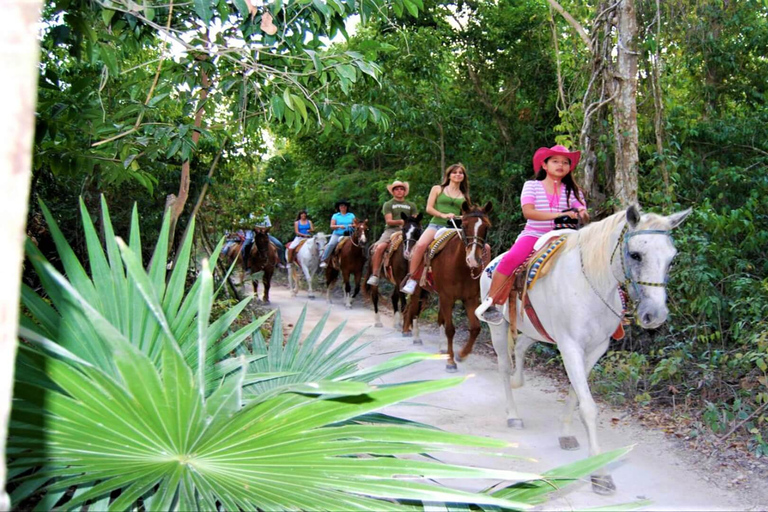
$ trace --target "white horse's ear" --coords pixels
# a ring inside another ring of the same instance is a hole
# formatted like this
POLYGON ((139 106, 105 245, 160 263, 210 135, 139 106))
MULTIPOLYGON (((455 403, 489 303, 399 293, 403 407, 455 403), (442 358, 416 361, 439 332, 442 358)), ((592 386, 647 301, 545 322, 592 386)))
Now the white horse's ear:
POLYGON ((626 216, 627 222, 631 228, 635 228, 639 222, 641 217, 641 213, 638 206, 633 203, 626 211, 626 216))
POLYGON ((692 211, 692 208, 689 208, 683 211, 675 213, 667 217, 670 223, 670 229, 674 229, 682 223, 692 211))

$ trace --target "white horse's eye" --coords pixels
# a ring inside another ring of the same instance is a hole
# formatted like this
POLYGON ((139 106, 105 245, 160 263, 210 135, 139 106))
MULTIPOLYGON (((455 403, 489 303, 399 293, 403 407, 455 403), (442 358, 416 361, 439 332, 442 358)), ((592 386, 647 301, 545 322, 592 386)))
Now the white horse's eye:
POLYGON ((640 253, 636 252, 630 252, 629 255, 631 259, 635 261, 640 262, 642 261, 642 256, 640 253))

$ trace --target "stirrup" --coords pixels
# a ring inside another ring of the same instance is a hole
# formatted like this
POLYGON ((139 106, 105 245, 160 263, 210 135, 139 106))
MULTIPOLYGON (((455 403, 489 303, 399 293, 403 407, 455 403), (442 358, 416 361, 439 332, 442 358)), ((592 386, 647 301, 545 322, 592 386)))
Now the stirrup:
POLYGON ((503 313, 497 308, 492 311, 488 311, 494 304, 493 297, 490 296, 485 298, 481 304, 475 309, 475 314, 478 319, 492 325, 501 325, 504 320, 503 313), (490 313, 488 317, 484 316, 486 312, 490 313))

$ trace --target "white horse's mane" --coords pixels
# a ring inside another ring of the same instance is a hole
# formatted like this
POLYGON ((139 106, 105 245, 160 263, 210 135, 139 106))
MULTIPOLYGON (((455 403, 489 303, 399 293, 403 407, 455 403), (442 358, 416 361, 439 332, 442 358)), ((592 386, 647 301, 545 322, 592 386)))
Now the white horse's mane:
MULTIPOLYGON (((592 223, 573 234, 569 235, 563 253, 580 249, 584 270, 598 288, 610 286, 610 282, 614 279, 610 269, 611 254, 616 242, 612 239, 617 230, 626 220, 626 210, 622 210, 600 221, 592 223)), ((652 213, 643 214, 635 230, 671 230, 671 225, 667 217, 652 213)))

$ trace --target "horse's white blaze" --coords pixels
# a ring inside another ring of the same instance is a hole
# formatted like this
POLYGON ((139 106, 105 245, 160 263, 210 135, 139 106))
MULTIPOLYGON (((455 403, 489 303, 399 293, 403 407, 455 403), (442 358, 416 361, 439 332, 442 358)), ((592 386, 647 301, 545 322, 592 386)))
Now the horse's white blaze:
MULTIPOLYGON (((482 264, 476 259, 477 245, 473 244, 468 247, 469 251, 469 254, 467 254, 466 261, 470 268, 477 268, 482 264)), ((482 221, 478 219, 475 223, 473 227, 474 229, 473 234, 474 238, 471 240, 475 241, 479 240, 479 230, 482 225, 482 221)))
MULTIPOLYGON (((577 403, 588 434, 591 455, 600 454, 596 428, 597 408, 588 386, 588 376, 596 361, 607 351, 611 335, 619 325, 622 305, 617 286, 627 279, 621 263, 636 285, 629 284, 630 297, 637 302, 637 317, 642 327, 658 327, 667 319, 666 287, 642 285, 637 282, 662 284, 666 282, 669 266, 676 251, 670 238, 664 234, 681 223, 691 211, 681 212, 668 217, 651 214, 639 216, 636 210, 630 209, 569 235, 565 246, 546 276, 541 277, 529 292, 530 299, 544 328, 558 344, 572 388, 562 420, 562 436, 570 436, 573 411, 577 403), (630 235, 626 251, 618 236, 631 215, 637 215, 631 222, 638 222, 629 228, 630 235), (621 243, 612 262, 611 256, 617 244, 621 243), (645 229, 663 233, 642 233, 645 229)), ((511 347, 508 342, 508 307, 503 307, 505 321, 499 326, 489 325, 494 348, 498 355, 498 367, 505 387, 508 426, 522 426, 510 389, 523 385, 522 373, 525 351, 536 341, 545 341, 533 326, 518 301, 517 328, 521 332, 514 347, 514 374, 509 360, 511 347)), ((480 279, 481 297, 487 296, 491 281, 486 271, 480 279)), ((503 254, 493 260, 489 266, 501 259, 503 254)), ((598 476, 608 475, 602 471, 598 476)))
POLYGON ((404 246, 404 250, 403 255, 406 260, 410 261, 411 257, 411 244, 408 243, 408 240, 414 239, 414 233, 416 229, 415 225, 410 225, 408 229, 405 234, 403 242, 404 246))

